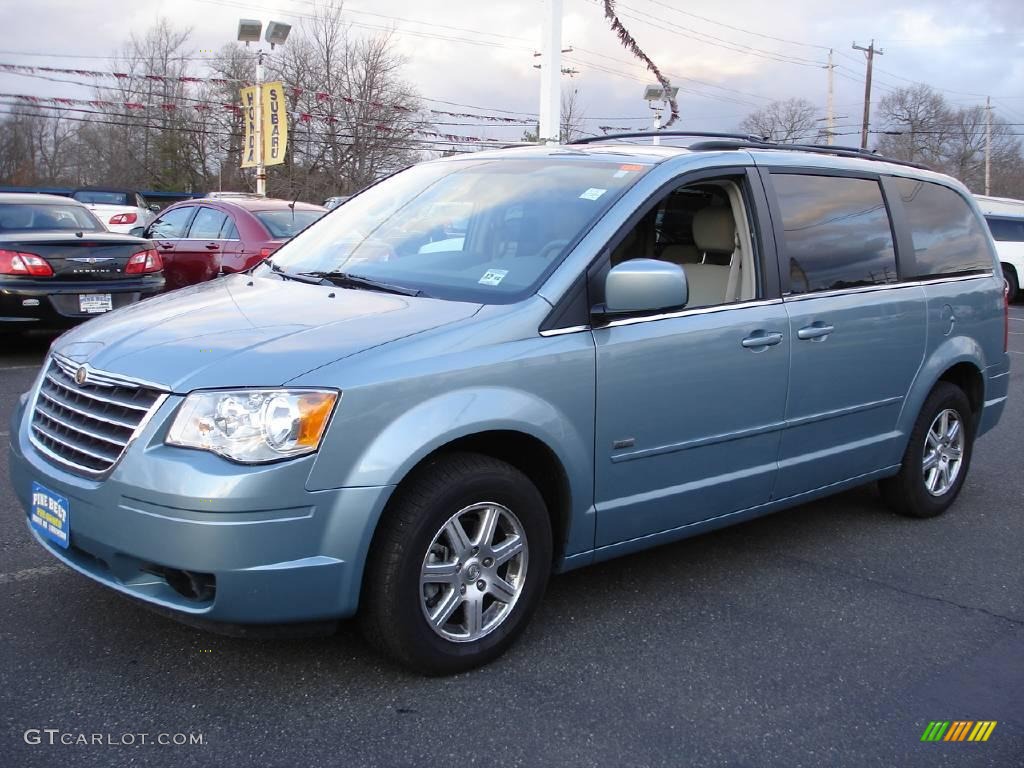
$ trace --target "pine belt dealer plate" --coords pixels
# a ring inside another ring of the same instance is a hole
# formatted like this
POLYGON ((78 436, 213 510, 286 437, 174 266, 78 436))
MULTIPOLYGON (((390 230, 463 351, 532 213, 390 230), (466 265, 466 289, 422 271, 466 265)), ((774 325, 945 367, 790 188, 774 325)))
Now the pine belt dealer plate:
POLYGON ((93 314, 103 313, 112 310, 112 296, 109 294, 85 294, 79 295, 80 310, 82 313, 93 314))
POLYGON ((45 538, 66 549, 69 547, 70 526, 70 515, 69 502, 67 498, 50 490, 37 482, 32 483, 32 503, 30 515, 30 523, 33 529, 45 538))

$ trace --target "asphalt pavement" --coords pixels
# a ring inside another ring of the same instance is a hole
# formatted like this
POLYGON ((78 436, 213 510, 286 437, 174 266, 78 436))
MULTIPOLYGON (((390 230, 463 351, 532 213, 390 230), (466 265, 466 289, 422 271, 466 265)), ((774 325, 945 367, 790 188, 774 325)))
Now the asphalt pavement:
MULTIPOLYGON (((1024 379, 1024 306, 1011 309, 1012 375, 1008 407, 998 428, 978 442, 966 488, 953 508, 938 520, 909 520, 888 513, 870 486, 724 530, 557 577, 526 635, 505 657, 483 669, 443 680, 416 677, 379 658, 348 624, 334 637, 306 640, 231 639, 204 633, 159 616, 58 565, 29 538, 3 460, 0 479, 0 766, 485 766, 929 766, 1024 766, 1024 379), (920 742, 923 731, 932 720, 997 721, 987 742, 920 742)), ((4 340, 0 352, 0 438, 6 447, 9 416, 19 394, 30 386, 50 339, 4 340)))

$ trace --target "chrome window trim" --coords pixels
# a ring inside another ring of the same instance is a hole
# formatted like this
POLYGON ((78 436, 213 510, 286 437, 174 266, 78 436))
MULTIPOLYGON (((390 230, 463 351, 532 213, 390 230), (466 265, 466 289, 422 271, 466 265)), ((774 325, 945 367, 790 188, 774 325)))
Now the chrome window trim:
POLYGON ((787 302, 807 300, 822 297, 829 297, 888 290, 937 284, 950 283, 970 280, 992 278, 995 272, 990 272, 944 277, 937 277, 866 286, 862 286, 840 289, 794 294, 787 294, 782 299, 787 302))
POLYGON ((541 331, 539 335, 547 337, 586 331, 598 330, 611 327, 617 327, 668 319, 709 314, 732 310, 781 304, 783 299, 777 298, 772 299, 747 301, 681 310, 653 315, 621 318, 595 328, 590 325, 553 329, 541 331))

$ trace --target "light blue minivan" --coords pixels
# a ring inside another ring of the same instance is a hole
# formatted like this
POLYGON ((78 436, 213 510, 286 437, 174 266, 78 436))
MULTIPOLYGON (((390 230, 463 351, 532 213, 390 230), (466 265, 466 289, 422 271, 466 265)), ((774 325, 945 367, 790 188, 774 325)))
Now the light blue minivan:
POLYGON ((355 614, 374 644, 409 667, 429 673, 455 673, 495 658, 511 644, 535 611, 550 575, 697 534, 875 480, 893 509, 918 518, 939 515, 955 500, 967 474, 974 439, 994 427, 1004 408, 1009 374, 1004 286, 989 233, 965 187, 946 176, 841 147, 781 147, 744 136, 678 136, 679 147, 632 135, 560 146, 511 148, 428 162, 389 177, 348 201, 249 272, 181 290, 98 318, 58 338, 12 419, 10 473, 32 534, 50 553, 83 575, 188 620, 227 626, 293 624, 323 628, 355 614))

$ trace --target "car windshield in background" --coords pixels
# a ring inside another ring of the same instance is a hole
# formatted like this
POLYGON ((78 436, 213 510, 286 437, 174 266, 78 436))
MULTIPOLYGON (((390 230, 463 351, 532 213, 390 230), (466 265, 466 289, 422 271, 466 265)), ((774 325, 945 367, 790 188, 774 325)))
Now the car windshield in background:
POLYGON ((635 183, 650 166, 572 159, 553 162, 547 158, 540 160, 516 159, 451 161, 418 165, 387 179, 349 201, 308 232, 286 244, 272 258, 274 264, 287 272, 327 274, 342 272, 423 292, 434 297, 486 303, 508 303, 525 297, 559 263, 573 245, 628 187, 635 183))
POLYGON ((76 205, 44 204, 11 204, 0 204, 0 233, 8 232, 41 231, 105 231, 104 227, 85 209, 76 205))
POLYGON ((134 202, 130 201, 129 194, 125 192, 103 191, 98 191, 91 190, 87 191, 77 191, 71 196, 77 201, 88 204, 96 204, 126 206, 135 206, 134 202))
POLYGON ((279 239, 287 239, 291 238, 324 215, 326 211, 312 210, 296 210, 293 215, 292 210, 275 210, 273 211, 253 211, 253 213, 267 229, 270 233, 272 238, 279 239))

